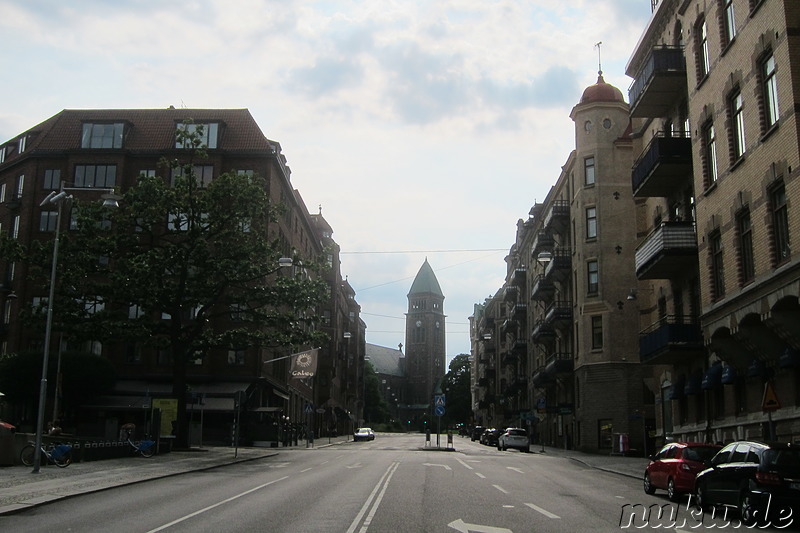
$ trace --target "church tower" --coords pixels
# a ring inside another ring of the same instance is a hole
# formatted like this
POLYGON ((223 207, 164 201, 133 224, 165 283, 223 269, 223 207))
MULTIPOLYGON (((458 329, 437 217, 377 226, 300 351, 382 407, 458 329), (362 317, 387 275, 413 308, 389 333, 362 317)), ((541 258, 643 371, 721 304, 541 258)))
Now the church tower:
POLYGON ((445 373, 445 316, 443 310, 444 296, 432 268, 426 259, 415 278, 408 295, 408 311, 406 315, 406 372, 408 392, 406 397, 409 405, 417 417, 429 413, 435 389, 439 386, 445 373))

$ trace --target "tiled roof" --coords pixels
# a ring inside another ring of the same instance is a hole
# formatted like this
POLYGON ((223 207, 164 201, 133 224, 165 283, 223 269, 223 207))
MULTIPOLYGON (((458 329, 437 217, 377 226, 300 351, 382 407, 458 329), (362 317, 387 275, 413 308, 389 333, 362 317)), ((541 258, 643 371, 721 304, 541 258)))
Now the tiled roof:
POLYGON ((124 149, 132 151, 150 151, 174 148, 176 125, 188 120, 198 123, 216 122, 222 124, 218 148, 230 151, 254 151, 279 149, 279 144, 267 139, 247 109, 114 109, 92 110, 64 110, 23 133, 28 135, 26 152, 32 150, 51 151, 80 148, 82 124, 88 122, 125 122, 130 126, 124 141, 124 149))
POLYGON ((412 284, 409 295, 418 294, 431 293, 437 296, 444 297, 438 281, 432 268, 429 264, 426 258, 412 284))
POLYGON ((365 354, 377 374, 396 376, 403 376, 400 360, 404 355, 399 349, 380 346, 368 343, 366 343, 366 350, 365 354))

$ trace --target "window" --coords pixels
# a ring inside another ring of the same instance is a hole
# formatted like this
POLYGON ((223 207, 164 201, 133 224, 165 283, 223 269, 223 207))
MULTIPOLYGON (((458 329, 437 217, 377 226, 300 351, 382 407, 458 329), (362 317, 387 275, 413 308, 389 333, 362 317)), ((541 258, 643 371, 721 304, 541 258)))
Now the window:
POLYGON ((723 12, 725 32, 724 33, 724 41, 723 46, 727 46, 732 42, 736 35, 736 29, 735 16, 733 4, 733 0, 724 0, 724 12, 723 12))
POLYGON ((26 149, 27 140, 27 136, 22 136, 18 141, 18 151, 21 155, 26 149))
POLYGON ((124 131, 124 123, 119 123, 99 124, 85 123, 82 129, 81 148, 101 149, 122 148, 123 135, 124 131))
POLYGON ((707 26, 706 21, 702 20, 698 25, 696 33, 698 39, 697 48, 697 63, 698 83, 702 81, 710 71, 710 65, 709 48, 707 26))
MULTIPOLYGON (((200 187, 205 188, 210 184, 213 178, 213 173, 214 169, 213 165, 194 165, 192 168, 192 172, 197 183, 200 187)), ((172 184, 174 187, 176 178, 184 175, 184 167, 179 167, 172 170, 172 184)))
POLYGON ((13 218, 12 222, 11 231, 11 237, 14 239, 18 239, 19 235, 20 223, 20 216, 18 215, 13 218))
POLYGON ((4 183, 0 183, 0 203, 4 203, 6 200, 6 184, 4 183))
POLYGON ((599 287, 599 283, 598 260, 592 260, 587 263, 587 292, 591 294, 597 294, 599 287))
POLYGON ((45 169, 43 188, 47 190, 55 190, 60 189, 61 181, 61 176, 60 169, 45 169))
POLYGON ((42 211, 40 218, 40 226, 39 231, 44 232, 53 232, 56 230, 58 217, 58 211, 42 211))
POLYGON ((243 366, 245 363, 245 350, 239 349, 232 349, 228 351, 228 366, 243 366))
POLYGON ((585 185, 594 185, 596 180, 595 171, 595 161, 594 157, 588 157, 584 159, 585 181, 585 185))
POLYGON ((774 253, 774 260, 775 264, 780 264, 789 258, 790 254, 789 225, 788 227, 788 211, 784 184, 782 183, 770 191, 770 206, 772 213, 772 237, 774 253))
POLYGON ((750 213, 749 209, 745 209, 737 215, 737 225, 739 244, 739 257, 740 263, 741 283, 745 284, 753 280, 755 272, 754 262, 752 229, 750 213))
POLYGON ((86 188, 113 188, 116 183, 116 165, 77 165, 75 168, 75 186, 86 188))
POLYGON ((712 282, 712 298, 716 300, 724 296, 725 292, 723 264, 723 252, 721 235, 719 231, 716 231, 709 236, 709 249, 710 253, 712 282))
POLYGON ((778 123, 779 115, 776 70, 776 65, 774 57, 771 53, 764 59, 761 66, 763 95, 764 113, 764 120, 767 131, 778 123))
POLYGON ((168 215, 168 222, 167 226, 169 231, 188 231, 189 227, 189 218, 187 214, 183 213, 172 213, 168 215))
POLYGON ((718 176, 718 172, 716 158, 716 141, 715 130, 712 122, 709 121, 703 129, 703 145, 705 168, 706 187, 709 187, 715 183, 718 176))
POLYGON ((746 148, 744 126, 743 101, 741 92, 738 89, 731 97, 729 101, 729 105, 732 122, 732 128, 731 132, 732 140, 731 147, 734 162, 743 156, 746 148))
POLYGON ((189 135, 198 134, 201 145, 209 149, 213 149, 217 148, 217 144, 219 125, 216 123, 208 123, 204 124, 178 124, 177 129, 179 133, 176 140, 176 148, 193 148, 185 139, 185 135, 189 135))
POLYGON ((243 170, 237 170, 236 174, 239 176, 243 176, 252 177, 254 176, 254 171, 251 169, 245 169, 243 170))
POLYGON ((23 196, 25 178, 24 175, 20 175, 17 179, 15 191, 12 200, 20 200, 23 196))
POLYGON ((140 305, 136 304, 130 304, 128 314, 129 319, 137 319, 145 316, 145 311, 140 305))
POLYGON ((126 364, 142 364, 141 346, 137 343, 128 343, 126 350, 126 364))
POLYGON ((96 313, 104 310, 104 303, 102 299, 97 297, 92 298, 83 300, 83 304, 85 312, 89 315, 92 315, 96 313))
POLYGON ((592 349, 603 349, 603 335, 602 320, 602 316, 592 316, 591 320, 592 334, 592 349))
POLYGON ((591 207, 586 209, 586 239, 595 239, 597 236, 597 220, 596 207, 591 207))
POLYGON ((144 169, 139 172, 139 177, 156 177, 158 172, 154 169, 144 169))
POLYGON ((231 321, 236 322, 241 322, 247 319, 247 305, 240 303, 232 303, 230 306, 230 317, 231 321))
POLYGON ((4 163, 5 161, 7 149, 4 145, 3 147, 0 147, 0 163, 4 163))

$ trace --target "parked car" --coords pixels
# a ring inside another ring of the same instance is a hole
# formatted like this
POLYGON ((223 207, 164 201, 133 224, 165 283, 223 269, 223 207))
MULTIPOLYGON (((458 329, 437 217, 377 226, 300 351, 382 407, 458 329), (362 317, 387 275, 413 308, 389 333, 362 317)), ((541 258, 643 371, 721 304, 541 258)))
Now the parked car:
POLYGON ((472 429, 471 436, 471 441, 481 440, 479 439, 486 428, 483 426, 476 426, 472 429))
POLYGON ((488 446, 497 446, 498 440, 500 435, 504 431, 501 429, 493 428, 485 431, 484 434, 482 443, 488 446))
POLYGON ((526 453, 530 451, 530 444, 528 434, 526 430, 521 428, 508 428, 499 436, 497 446, 498 450, 504 451, 509 448, 513 448, 526 453))
POLYGON ((357 428, 354 433, 354 441, 359 441, 361 440, 366 441, 370 441, 374 440, 375 436, 373 430, 370 428, 357 428))
POLYGON ((711 460, 706 468, 697 475, 695 485, 696 504, 701 508, 721 505, 737 507, 742 521, 745 525, 759 524, 771 521, 776 527, 786 527, 786 521, 800 515, 800 446, 789 444, 767 444, 749 441, 738 441, 726 445, 711 460))
POLYGON ((694 492, 696 474, 705 468, 705 462, 710 461, 722 447, 721 445, 693 442, 675 442, 666 444, 654 455, 650 457, 650 462, 645 469, 643 481, 644 491, 648 494, 654 494, 657 489, 666 490, 670 501, 678 501, 682 494, 694 492))

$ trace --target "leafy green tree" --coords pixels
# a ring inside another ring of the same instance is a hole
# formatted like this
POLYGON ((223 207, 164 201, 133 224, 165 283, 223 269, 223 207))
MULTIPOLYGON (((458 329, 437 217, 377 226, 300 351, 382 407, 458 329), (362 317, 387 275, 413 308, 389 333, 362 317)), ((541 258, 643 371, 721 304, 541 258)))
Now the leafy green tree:
POLYGON ((390 415, 388 405, 380 389, 380 381, 371 363, 367 361, 364 365, 365 379, 365 398, 364 415, 365 421, 371 424, 382 423, 388 422, 390 415))
MULTIPOLYGON (((321 342, 323 334, 315 330, 316 308, 327 296, 327 284, 313 273, 320 271, 316 258, 295 258, 291 274, 276 274, 286 246, 268 232, 268 224, 276 220, 284 207, 270 204, 266 180, 258 176, 227 172, 203 184, 195 173, 195 164, 206 156, 201 143, 202 129, 178 128, 178 144, 187 147, 180 160, 161 161, 167 177, 142 175, 119 201, 119 209, 108 209, 95 201, 75 201, 70 231, 62 233, 54 328, 74 339, 110 342, 140 342, 168 353, 172 362, 173 397, 178 400, 176 447, 188 446, 187 391, 187 363, 212 353, 223 353, 226 348, 300 346, 321 342), (214 319, 235 317, 235 321, 214 319)), ((30 264, 32 277, 46 283, 46 274, 37 265, 49 264, 47 246, 35 243, 28 249, 7 239, 0 243, 0 251, 30 264)), ((33 312, 28 318, 41 321, 42 314, 33 312)))
POLYGON ((471 379, 470 356, 466 354, 458 354, 450 363, 448 372, 444 376, 442 389, 446 395, 446 408, 444 422, 449 426, 459 423, 467 423, 471 418, 472 414, 471 379))

